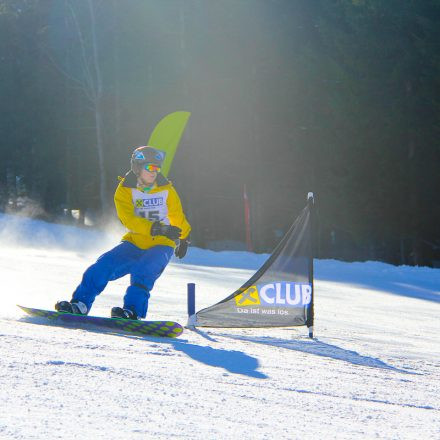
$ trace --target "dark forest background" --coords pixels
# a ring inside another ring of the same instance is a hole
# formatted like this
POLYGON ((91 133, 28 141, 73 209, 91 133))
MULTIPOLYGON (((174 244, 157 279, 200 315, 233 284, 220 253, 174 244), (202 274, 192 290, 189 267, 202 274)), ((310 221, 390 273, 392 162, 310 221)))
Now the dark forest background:
POLYGON ((178 189, 193 229, 192 244, 215 249, 245 247, 243 188, 245 184, 250 202, 253 247, 257 252, 270 251, 306 203, 307 192, 314 191, 319 215, 318 256, 354 260, 375 259, 398 264, 440 265, 440 126, 440 0, 0 0, 0 211, 20 213, 51 221, 75 221, 98 226, 115 216, 111 203, 118 176, 128 171, 132 148, 146 143, 154 126, 164 115, 180 109, 193 112, 171 169, 170 178, 178 189))

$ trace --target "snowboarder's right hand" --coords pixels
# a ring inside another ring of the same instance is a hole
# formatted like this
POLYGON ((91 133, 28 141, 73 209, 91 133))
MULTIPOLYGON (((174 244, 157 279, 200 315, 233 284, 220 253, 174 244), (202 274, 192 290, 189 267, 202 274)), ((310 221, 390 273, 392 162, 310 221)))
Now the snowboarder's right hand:
POLYGON ((151 229, 151 235, 154 236, 161 235, 166 237, 172 240, 176 240, 179 239, 181 233, 181 229, 178 227, 170 225, 166 225, 158 221, 155 221, 152 226, 151 229))

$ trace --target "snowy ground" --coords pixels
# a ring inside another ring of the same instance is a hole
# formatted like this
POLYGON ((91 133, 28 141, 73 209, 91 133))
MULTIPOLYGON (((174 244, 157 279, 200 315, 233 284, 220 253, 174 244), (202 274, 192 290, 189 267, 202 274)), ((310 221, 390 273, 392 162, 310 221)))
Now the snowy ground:
MULTIPOLYGON (((114 239, 99 234, 23 220, 16 222, 7 216, 0 216, 0 272, 3 286, 0 319, 0 439, 122 439, 371 439, 440 439, 440 270, 391 266, 379 263, 344 263, 333 261, 316 261, 316 340, 308 340, 305 328, 283 329, 201 329, 197 332, 186 330, 178 340, 140 337, 42 325, 41 321, 27 317, 14 304, 51 309, 56 300, 69 297, 87 266, 114 239)), ((264 260, 265 256, 242 253, 217 253, 192 249, 185 264, 172 263, 156 285, 150 304, 150 319, 168 318, 186 323, 186 282, 196 282, 198 310, 222 299, 242 284, 264 260)), ((111 306, 120 304, 127 278, 110 284, 94 305, 93 314, 107 316, 111 306)))

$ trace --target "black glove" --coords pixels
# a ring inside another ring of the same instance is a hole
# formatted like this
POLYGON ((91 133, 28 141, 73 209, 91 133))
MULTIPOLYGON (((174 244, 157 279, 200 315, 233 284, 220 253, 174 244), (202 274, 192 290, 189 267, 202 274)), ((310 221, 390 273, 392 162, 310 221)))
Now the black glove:
POLYGON ((185 256, 187 252, 188 246, 190 242, 188 239, 181 239, 179 245, 176 247, 174 252, 176 257, 177 257, 180 259, 181 259, 185 256))
POLYGON ((161 235, 166 237, 172 240, 176 240, 179 239, 181 233, 181 229, 175 226, 167 225, 164 224, 158 221, 155 221, 152 226, 151 229, 151 235, 154 236, 161 235))

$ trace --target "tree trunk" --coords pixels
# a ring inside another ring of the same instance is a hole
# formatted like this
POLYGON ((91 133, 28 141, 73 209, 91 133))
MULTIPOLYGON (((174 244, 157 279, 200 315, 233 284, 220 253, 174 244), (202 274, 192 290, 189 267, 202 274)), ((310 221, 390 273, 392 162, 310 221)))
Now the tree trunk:
POLYGON ((96 33, 96 21, 95 12, 92 0, 88 0, 91 22, 91 31, 92 41, 93 59, 92 63, 94 71, 96 84, 95 93, 96 92, 94 106, 96 130, 96 145, 98 156, 98 161, 100 192, 100 202, 103 216, 108 211, 105 160, 103 136, 102 91, 103 89, 102 76, 100 68, 99 59, 98 43, 96 33))

